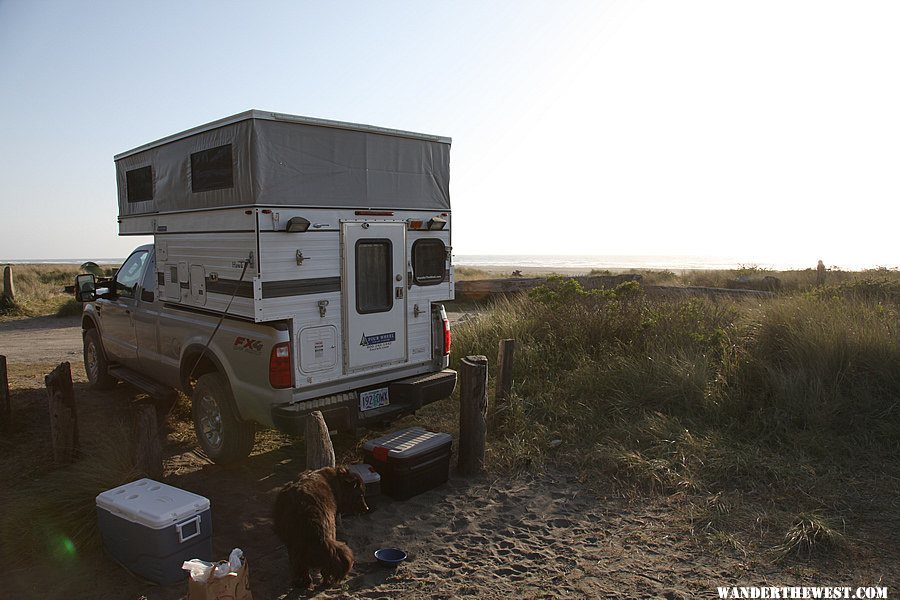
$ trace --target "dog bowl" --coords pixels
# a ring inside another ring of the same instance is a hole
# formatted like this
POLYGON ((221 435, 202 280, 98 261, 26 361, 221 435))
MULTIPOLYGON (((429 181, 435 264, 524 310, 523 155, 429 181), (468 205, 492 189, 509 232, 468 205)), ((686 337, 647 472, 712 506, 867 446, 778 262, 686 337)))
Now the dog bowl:
POLYGON ((396 548, 383 548, 375 551, 374 554, 379 563, 385 566, 396 566, 405 560, 408 556, 406 552, 396 548))

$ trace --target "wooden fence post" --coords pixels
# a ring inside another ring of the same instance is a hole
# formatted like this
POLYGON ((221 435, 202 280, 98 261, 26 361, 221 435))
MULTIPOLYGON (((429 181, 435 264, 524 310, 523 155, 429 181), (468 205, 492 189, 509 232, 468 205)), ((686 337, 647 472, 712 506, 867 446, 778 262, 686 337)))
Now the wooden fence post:
POLYGON ((10 393, 8 383, 7 361, 6 356, 0 355, 0 431, 8 432, 12 430, 11 413, 11 408, 10 393))
POLYGON ((474 475, 483 471, 484 467, 486 436, 486 423, 488 404, 487 392, 488 370, 488 361, 484 355, 466 356, 460 363, 460 415, 458 469, 461 475, 474 475))
POLYGON ((306 417, 304 442, 306 447, 306 469, 313 470, 325 467, 335 467, 335 455, 328 428, 321 411, 314 411, 306 417))
POLYGON ((55 464, 66 464, 72 462, 76 457, 78 450, 78 433, 76 408, 70 367, 70 363, 63 362, 44 378, 48 394, 51 430, 51 438, 55 464))
POLYGON ((498 370, 496 378, 495 403, 498 407, 500 402, 508 397, 512 388, 513 359, 515 347, 515 339, 504 339, 499 342, 498 355, 498 370))
POLYGON ((12 266, 6 266, 4 269, 2 297, 7 298, 10 302, 15 302, 15 291, 12 266))
POLYGON ((134 460, 135 466, 149 477, 155 479, 160 478, 163 473, 162 448, 159 432, 156 407, 153 403, 142 402, 134 404, 132 436, 134 447, 134 460))

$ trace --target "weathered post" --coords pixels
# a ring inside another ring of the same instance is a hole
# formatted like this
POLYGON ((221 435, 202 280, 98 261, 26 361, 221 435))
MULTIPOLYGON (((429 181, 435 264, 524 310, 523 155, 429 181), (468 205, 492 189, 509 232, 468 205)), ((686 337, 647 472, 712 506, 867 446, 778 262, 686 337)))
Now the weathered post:
POLYGON ((499 342, 498 357, 498 370, 496 380, 495 399, 495 403, 498 407, 500 402, 508 397, 510 393, 512 385, 513 361, 515 343, 515 339, 504 339, 499 342))
POLYGON ((69 362, 63 362, 44 378, 48 394, 52 445, 55 464, 67 464, 74 460, 78 451, 78 436, 76 408, 70 366, 69 362))
POLYGON ((488 404, 487 392, 488 370, 488 361, 484 355, 466 356, 460 363, 460 415, 458 469, 461 475, 474 475, 483 471, 484 465, 487 427, 486 423, 488 404))
POLYGON ((0 355, 0 431, 9 432, 11 429, 11 408, 6 356, 0 355))
POLYGON ((314 411, 307 416, 305 426, 306 464, 306 468, 310 470, 335 466, 335 455, 328 428, 321 411, 314 411))
POLYGON ((163 472, 162 449, 159 433, 156 408, 153 403, 142 402, 134 404, 132 437, 134 445, 134 461, 136 468, 145 473, 148 477, 156 479, 162 476, 163 472))
POLYGON ((10 264, 4 268, 3 283, 2 297, 7 299, 11 302, 15 302, 15 291, 12 266, 10 264))

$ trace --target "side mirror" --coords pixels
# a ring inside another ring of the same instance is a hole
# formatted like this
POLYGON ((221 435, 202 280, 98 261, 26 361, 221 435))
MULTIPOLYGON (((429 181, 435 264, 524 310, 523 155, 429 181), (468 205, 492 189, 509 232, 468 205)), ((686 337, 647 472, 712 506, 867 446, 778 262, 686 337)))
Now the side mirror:
POLYGON ((90 302, 96 299, 96 282, 94 274, 81 274, 76 277, 75 292, 76 300, 79 302, 90 302))

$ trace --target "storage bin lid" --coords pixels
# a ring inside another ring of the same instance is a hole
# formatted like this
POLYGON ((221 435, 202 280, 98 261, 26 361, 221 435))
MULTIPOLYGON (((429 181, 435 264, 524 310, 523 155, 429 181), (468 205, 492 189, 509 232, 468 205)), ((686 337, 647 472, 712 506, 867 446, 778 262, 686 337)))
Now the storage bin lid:
POLYGON ((365 451, 372 452, 377 448, 386 448, 388 456, 397 459, 411 458, 448 444, 452 441, 451 435, 444 433, 427 431, 419 427, 410 428, 390 433, 383 437, 370 440, 364 443, 363 447, 365 451))
POLYGON ((144 478, 118 487, 99 494, 96 499, 96 505, 120 517, 132 522, 138 523, 153 529, 160 529, 209 509, 210 503, 207 498, 169 485, 144 478))
POLYGON ((380 482, 381 476, 370 464, 352 464, 347 468, 352 472, 358 474, 366 485, 380 482))

